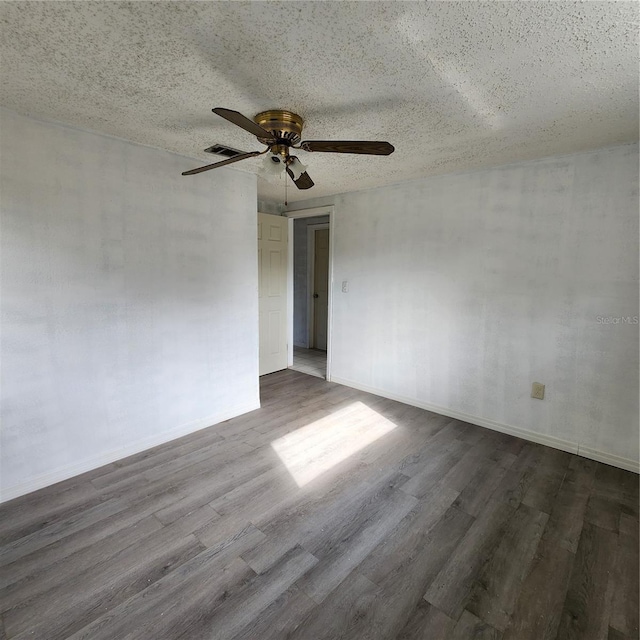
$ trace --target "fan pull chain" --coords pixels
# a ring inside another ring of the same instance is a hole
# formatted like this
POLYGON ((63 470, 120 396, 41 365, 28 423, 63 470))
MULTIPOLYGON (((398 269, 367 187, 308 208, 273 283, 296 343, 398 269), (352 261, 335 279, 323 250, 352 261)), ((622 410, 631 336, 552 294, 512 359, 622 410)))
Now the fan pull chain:
POLYGON ((287 176, 286 171, 284 177, 285 195, 284 207, 288 206, 287 187, 287 176))

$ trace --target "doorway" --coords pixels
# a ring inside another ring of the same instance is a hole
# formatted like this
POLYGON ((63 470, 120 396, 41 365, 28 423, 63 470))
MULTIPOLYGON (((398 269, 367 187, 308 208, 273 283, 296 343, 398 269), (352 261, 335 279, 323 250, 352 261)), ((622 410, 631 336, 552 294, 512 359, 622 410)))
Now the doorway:
POLYGON ((328 306, 329 231, 329 222, 320 224, 311 224, 307 226, 308 240, 308 254, 307 267, 309 284, 307 297, 309 305, 308 320, 309 324, 308 331, 308 342, 309 348, 327 352, 328 306))
POLYGON ((291 329, 290 334, 293 350, 288 367, 306 374, 329 379, 330 341, 331 263, 332 246, 331 237, 331 217, 332 207, 324 207, 319 209, 288 213, 290 229, 290 262, 291 268, 290 287, 291 329))

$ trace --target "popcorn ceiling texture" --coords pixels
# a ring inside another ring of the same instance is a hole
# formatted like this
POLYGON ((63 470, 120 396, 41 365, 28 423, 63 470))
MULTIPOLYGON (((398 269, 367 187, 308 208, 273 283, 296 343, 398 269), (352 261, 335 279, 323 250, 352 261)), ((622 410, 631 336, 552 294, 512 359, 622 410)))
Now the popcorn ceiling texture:
MULTIPOLYGON (((312 191, 289 190, 290 201, 368 188, 427 176, 579 151, 638 139, 638 8, 635 2, 232 2, 3 2, 1 6, 1 105, 21 113, 70 124, 186 155, 184 170, 212 160, 202 150, 216 142, 244 150, 262 149, 253 137, 211 113, 211 107, 224 106, 251 116, 269 107, 294 110, 307 120, 303 138, 389 140, 397 152, 388 158, 299 152, 316 184, 312 191)), ((282 202, 284 188, 259 179, 259 198, 282 202)), ((239 170, 256 172, 260 161, 253 159, 235 165, 239 170)), ((208 181, 208 173, 183 179, 208 181)))

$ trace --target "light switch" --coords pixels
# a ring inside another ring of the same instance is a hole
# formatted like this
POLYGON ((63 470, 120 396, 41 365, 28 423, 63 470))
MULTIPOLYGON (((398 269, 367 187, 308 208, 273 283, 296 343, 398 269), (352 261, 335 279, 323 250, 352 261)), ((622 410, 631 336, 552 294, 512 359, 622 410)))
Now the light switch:
POLYGON ((347 293, 348 291, 348 282, 349 281, 346 280, 342 281, 342 291, 343 293, 347 293))
POLYGON ((540 400, 544 399, 545 389, 545 385, 537 382, 534 382, 532 385, 531 397, 536 399, 540 399, 540 400))

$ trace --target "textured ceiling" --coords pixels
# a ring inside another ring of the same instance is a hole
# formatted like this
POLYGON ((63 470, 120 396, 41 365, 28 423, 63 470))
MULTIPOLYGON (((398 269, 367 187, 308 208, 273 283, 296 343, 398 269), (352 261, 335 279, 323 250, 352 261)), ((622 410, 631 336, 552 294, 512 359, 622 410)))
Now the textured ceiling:
MULTIPOLYGON (((1 104, 18 112, 62 122, 180 153, 205 162, 185 160, 185 170, 215 160, 201 151, 216 142, 247 151, 262 148, 253 137, 210 112, 215 105, 237 110, 251 117, 267 108, 286 108, 305 117, 304 139, 388 139, 397 149, 389 158, 299 152, 317 186, 303 193, 289 188, 290 201, 398 182, 432 174, 464 170, 631 141, 638 139, 638 4, 631 2, 179 2, 5 2, 1 2, 1 104)), ((258 180, 260 198, 282 201, 283 185, 258 180)), ((260 160, 253 159, 234 165, 240 170, 257 171, 260 160)), ((184 180, 208 180, 206 172, 184 180)))

